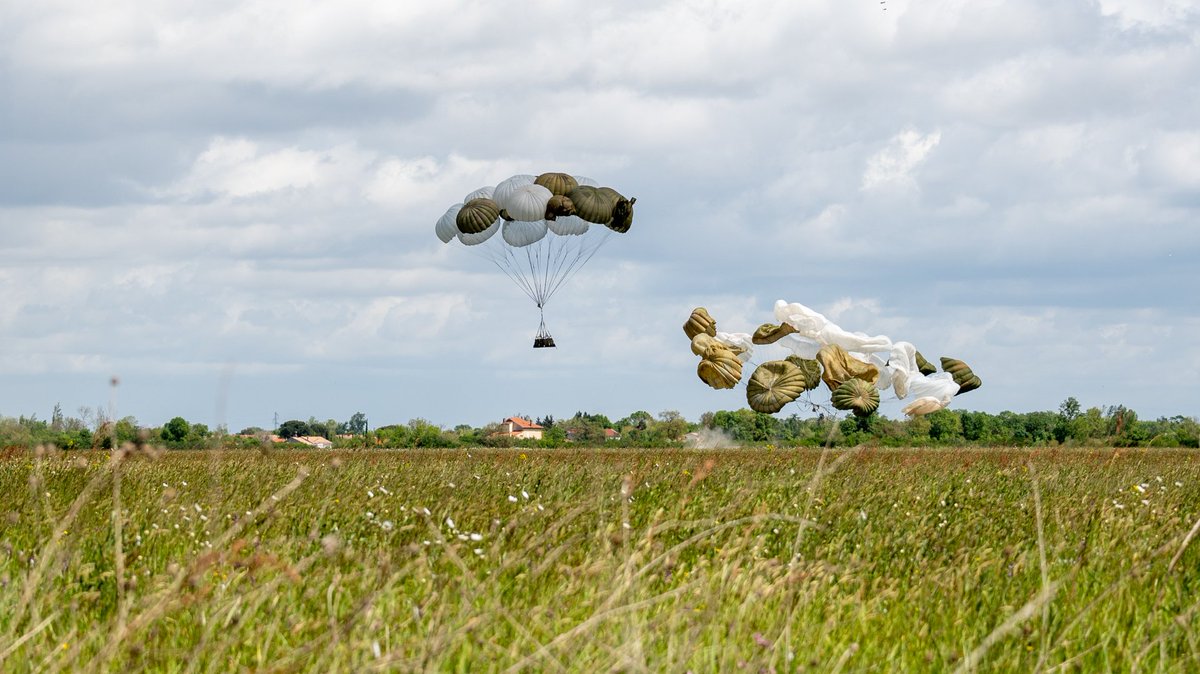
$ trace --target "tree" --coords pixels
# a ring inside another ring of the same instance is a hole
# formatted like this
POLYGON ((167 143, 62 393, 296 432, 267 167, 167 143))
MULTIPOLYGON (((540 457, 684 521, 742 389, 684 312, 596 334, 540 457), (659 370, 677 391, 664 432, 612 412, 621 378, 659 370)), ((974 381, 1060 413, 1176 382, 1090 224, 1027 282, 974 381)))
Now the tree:
POLYGON ((963 434, 962 421, 959 415, 950 410, 942 409, 927 415, 930 424, 929 433, 930 438, 941 443, 952 443, 963 440, 963 434))
POLYGON ((1059 413, 1065 421, 1070 422, 1077 418, 1080 414, 1081 408, 1079 401, 1072 396, 1063 401, 1060 405, 1059 409, 1059 413))
POLYGON ((168 421, 161 429, 160 434, 164 441, 177 443, 182 441, 187 437, 190 430, 190 425, 184 418, 177 416, 168 421))
POLYGON ((680 440, 689 431, 689 424, 679 412, 674 410, 666 410, 659 413, 659 423, 655 425, 655 431, 665 437, 668 441, 675 442, 680 440))
POLYGON ((366 415, 361 412, 356 412, 339 428, 339 432, 357 435, 362 435, 366 433, 368 429, 368 424, 366 415))
POLYGON ((280 426, 277 432, 280 437, 287 439, 295 437, 311 435, 312 433, 308 423, 300 420, 293 419, 283 422, 280 426))

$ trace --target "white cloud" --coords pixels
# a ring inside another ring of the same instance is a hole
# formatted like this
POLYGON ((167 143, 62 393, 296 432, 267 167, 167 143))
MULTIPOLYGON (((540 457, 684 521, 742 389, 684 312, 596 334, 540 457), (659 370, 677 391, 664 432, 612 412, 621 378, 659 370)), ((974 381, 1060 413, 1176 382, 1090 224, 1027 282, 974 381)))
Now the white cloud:
POLYGON ((925 134, 910 129, 902 132, 893 137, 887 147, 868 158, 862 178, 861 187, 864 191, 888 187, 904 190, 917 190, 917 183, 913 175, 916 168, 924 161, 941 140, 941 131, 935 131, 925 134))
POLYGON ((995 410, 1052 408, 1067 395, 1122 398, 1146 415, 1200 410, 1184 378, 1165 394, 1131 373, 1197 368, 1198 351, 1165 348, 1196 329, 1195 304, 1187 294, 1200 244, 1195 226, 1200 175, 1195 55, 1200 19, 1188 2, 1039 3, 1031 0, 858 3, 811 1, 616 3, 353 3, 324 7, 267 0, 194 4, 48 2, 0 5, 0 76, 13 95, 0 98, 0 194, 0 366, 8 384, 0 397, 4 414, 94 403, 87 384, 119 371, 130 410, 149 423, 210 413, 209 376, 236 362, 230 414, 262 406, 298 406, 295 416, 347 416, 361 406, 384 423, 398 414, 475 423, 516 412, 567 414, 598 405, 607 413, 676 408, 689 415, 742 401, 699 385, 679 326, 693 306, 706 305, 728 328, 756 328, 778 296, 826 309, 849 329, 893 335, 969 361, 986 383, 960 404, 995 410), (612 240, 548 307, 547 321, 561 349, 531 351, 537 309, 487 262, 432 237, 433 221, 467 192, 510 175, 551 169, 589 175, 639 198, 634 229, 612 240), (448 382, 467 376, 482 382, 447 411, 448 382), (320 377, 317 389, 288 378, 320 377), (156 372, 179 379, 150 384, 156 372))

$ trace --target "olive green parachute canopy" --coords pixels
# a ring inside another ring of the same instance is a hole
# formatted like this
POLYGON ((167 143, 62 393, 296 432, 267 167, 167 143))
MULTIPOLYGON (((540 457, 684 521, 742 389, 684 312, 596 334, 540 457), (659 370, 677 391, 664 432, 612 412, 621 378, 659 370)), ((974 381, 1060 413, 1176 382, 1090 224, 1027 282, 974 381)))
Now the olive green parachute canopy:
POLYGON ((553 195, 565 196, 574 188, 578 186, 577 180, 572 176, 564 173, 554 172, 550 172, 541 174, 535 178, 534 184, 540 185, 550 190, 553 195))
POLYGON ((573 204, 568 197, 561 195, 556 195, 551 197, 547 204, 545 215, 545 219, 549 221, 554 221, 559 217, 575 215, 575 209, 573 204))
POLYGON ((798 368, 805 376, 805 386, 806 390, 811 390, 817 387, 821 382, 821 366, 816 360, 810 359, 806 359, 793 355, 787 357, 786 360, 798 368))
POLYGON ((856 416, 865 417, 873 413, 878 407, 880 402, 879 391, 873 384, 861 379, 854 378, 847 380, 834 389, 831 396, 831 403, 836 409, 852 411, 856 416))
POLYGON ((980 388, 981 384, 981 379, 961 360, 945 357, 940 358, 943 370, 953 375, 954 380, 960 387, 957 395, 980 388))
POLYGON ((751 408, 758 412, 770 414, 778 412, 788 403, 793 401, 808 389, 806 373, 789 360, 775 360, 762 363, 755 369, 747 383, 747 400, 751 408))
POLYGON ((633 206, 636 201, 636 198, 626 200, 622 197, 615 204, 613 210, 613 218, 606 226, 610 229, 619 233, 627 233, 631 226, 633 215, 633 206))
POLYGON ((919 351, 915 351, 915 358, 918 370, 922 375, 928 376, 937 372, 937 368, 926 359, 923 356, 919 351))
POLYGON ((566 195, 571 201, 575 208, 577 216, 589 222, 597 224, 608 224, 612 219, 616 200, 601 192, 599 188, 587 186, 577 186, 566 195))
POLYGON ((483 231, 493 224, 500 216, 500 208, 496 202, 488 198, 476 198, 465 203, 456 216, 456 227, 465 234, 475 234, 483 231))
POLYGON ((835 344, 830 344, 821 347, 816 355, 816 359, 823 368, 822 379, 831 391, 836 390, 839 385, 852 379, 862 380, 873 387, 879 376, 879 370, 875 365, 861 361, 853 357, 843 348, 835 344))
POLYGON ((716 332, 716 323, 704 307, 697 307, 692 312, 688 320, 683 326, 683 330, 690 340, 698 334, 704 333, 710 336, 715 336, 716 332))
POLYGON ((724 389, 733 388, 740 381, 742 374, 742 364, 733 350, 718 343, 707 348, 704 355, 697 368, 697 373, 700 379, 714 389, 724 389))
POLYGON ((795 333, 796 329, 787 323, 779 324, 764 323, 756 329, 752 337, 752 343, 762 345, 772 344, 787 335, 795 333))

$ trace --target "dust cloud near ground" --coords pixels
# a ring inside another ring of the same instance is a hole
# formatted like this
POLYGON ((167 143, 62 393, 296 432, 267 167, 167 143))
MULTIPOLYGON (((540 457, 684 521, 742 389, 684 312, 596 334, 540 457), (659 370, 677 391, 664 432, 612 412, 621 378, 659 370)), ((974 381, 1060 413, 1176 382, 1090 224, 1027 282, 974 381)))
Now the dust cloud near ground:
POLYGON ((686 447, 700 449, 720 449, 733 448, 738 446, 731 436, 723 430, 706 428, 687 434, 684 439, 686 447))

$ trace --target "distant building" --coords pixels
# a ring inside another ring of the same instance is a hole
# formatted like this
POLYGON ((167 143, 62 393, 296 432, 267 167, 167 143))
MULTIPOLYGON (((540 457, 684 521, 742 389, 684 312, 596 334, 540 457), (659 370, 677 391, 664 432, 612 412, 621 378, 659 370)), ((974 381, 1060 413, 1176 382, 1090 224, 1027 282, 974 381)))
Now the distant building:
POLYGON ((325 449, 332 448, 333 444, 330 440, 321 436, 295 436, 290 439, 291 443, 304 445, 309 447, 325 449))
POLYGON ((610 428, 606 428, 604 432, 606 441, 613 440, 620 440, 621 437, 619 432, 614 429, 610 428))
POLYGON ((501 429, 498 434, 521 439, 531 439, 540 440, 543 436, 544 428, 537 424, 521 417, 510 417, 505 419, 501 423, 501 429))

